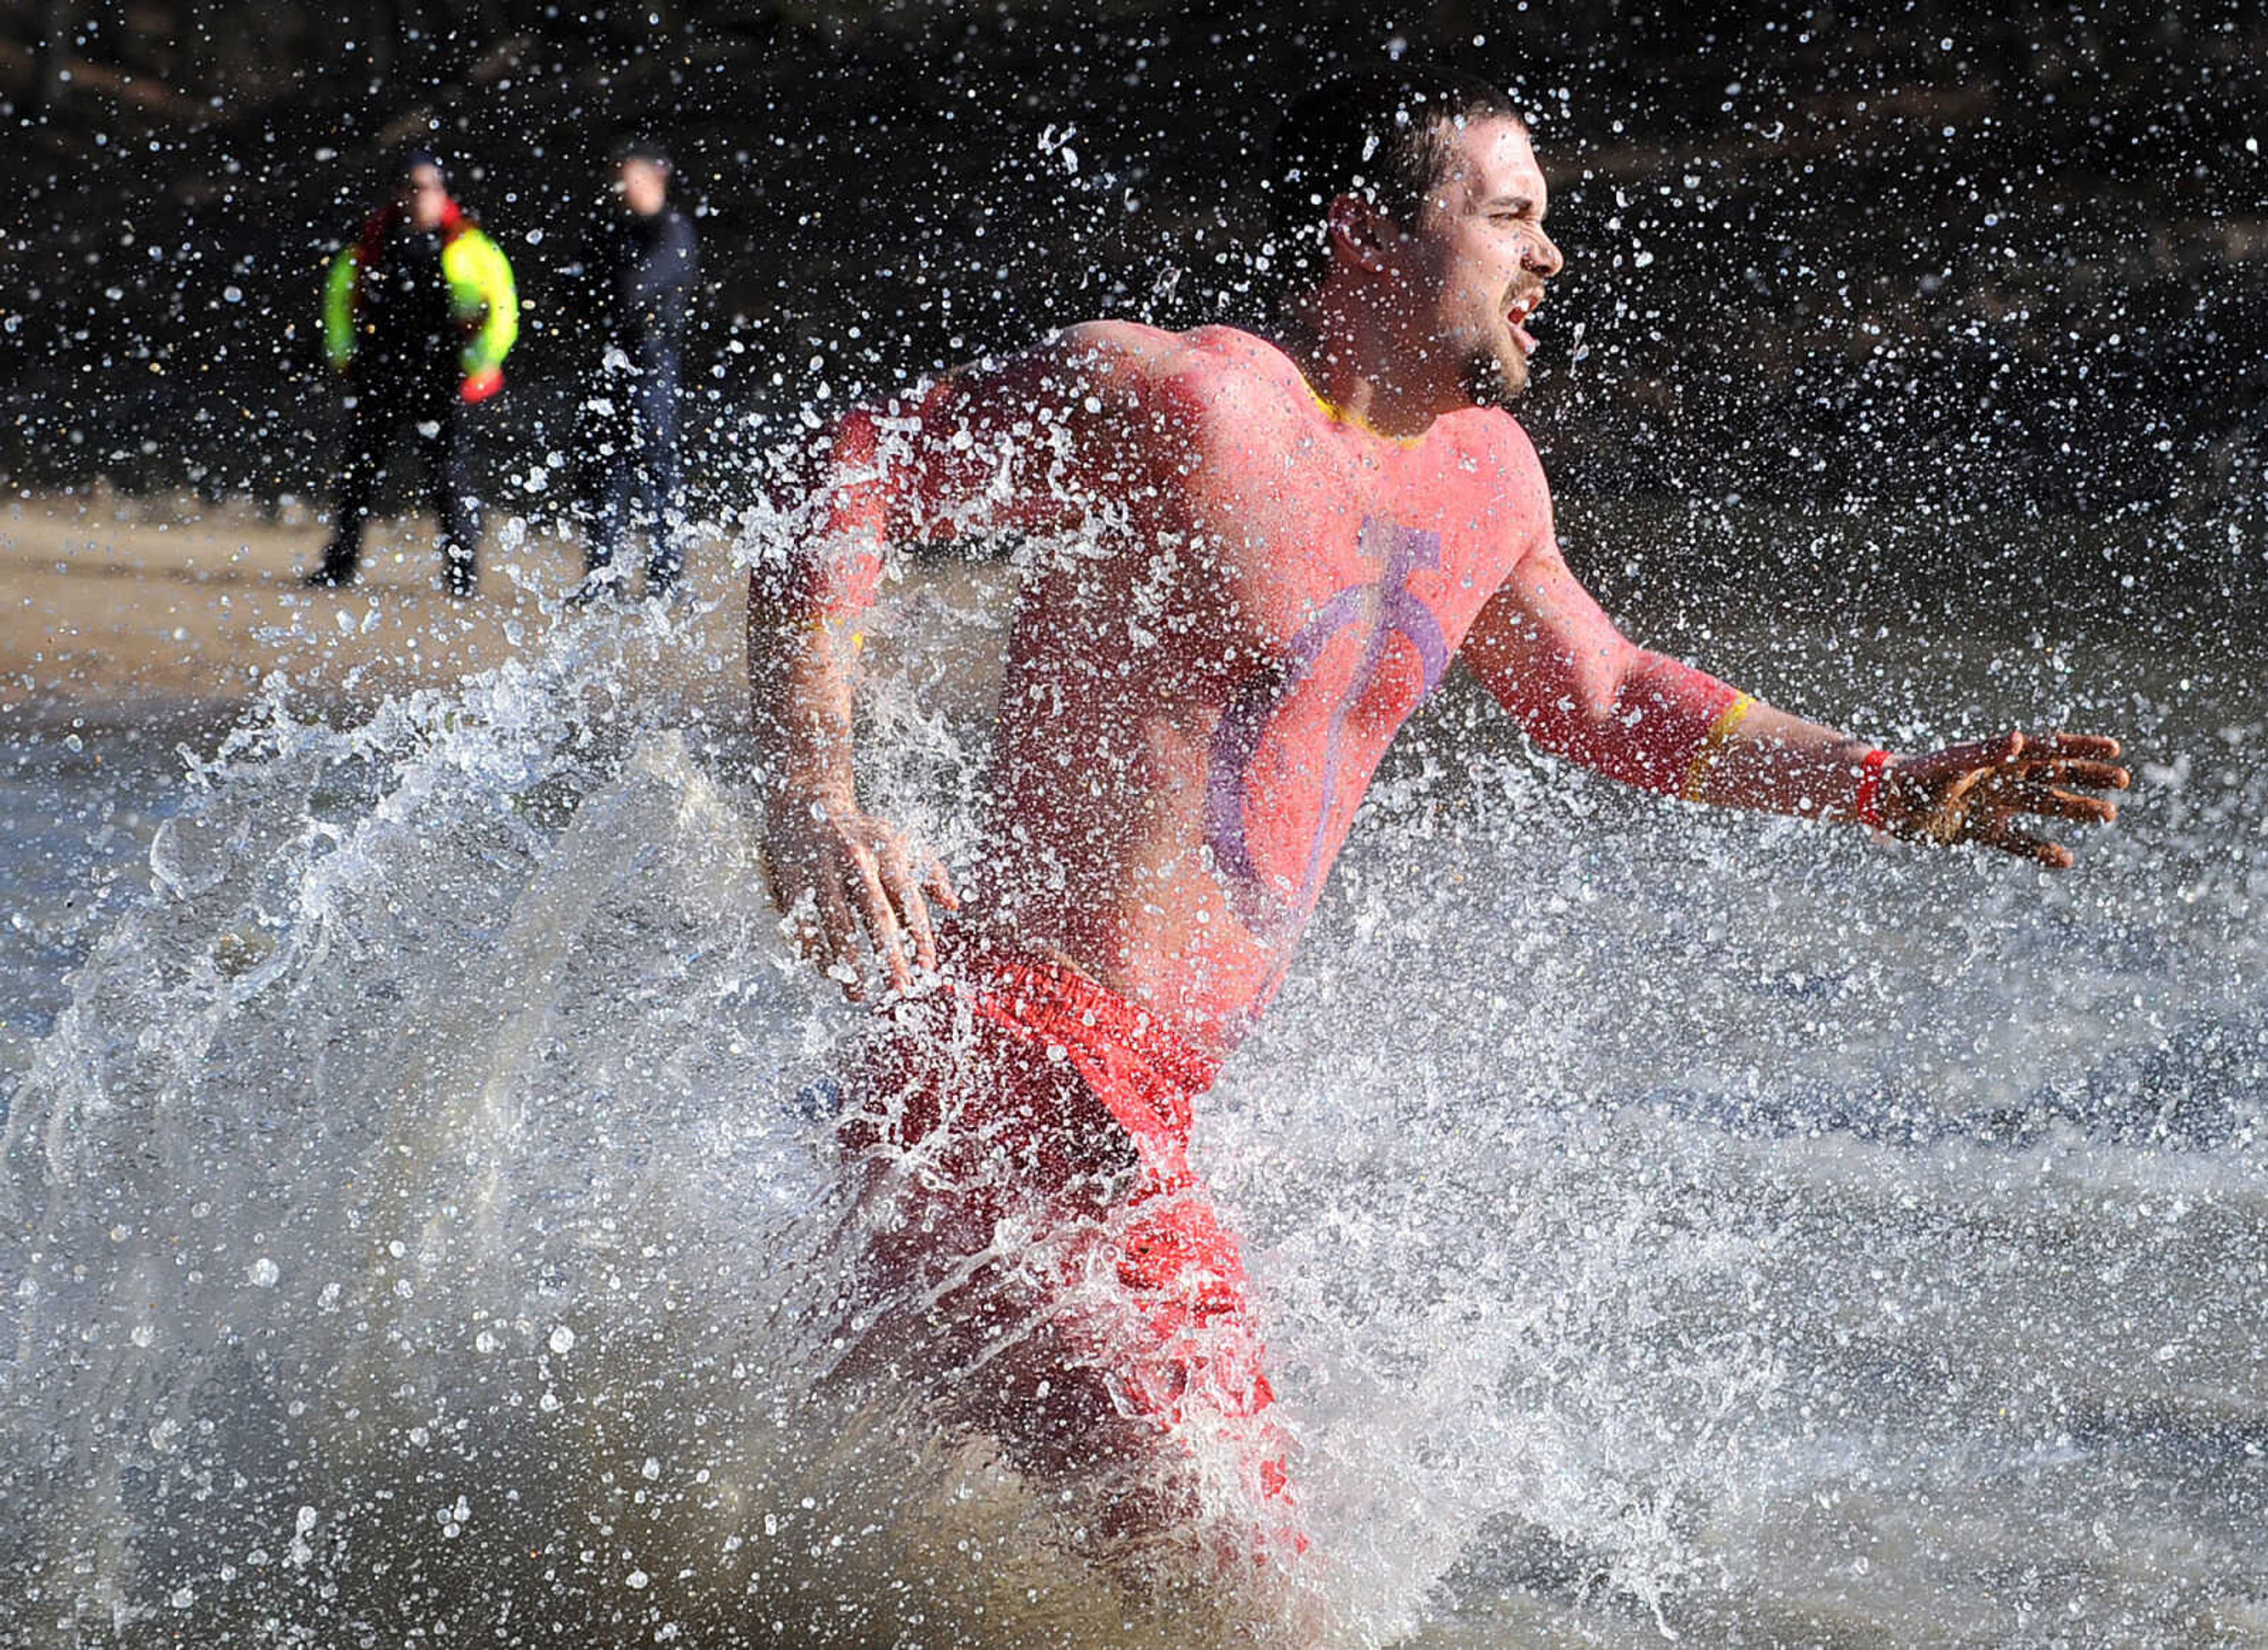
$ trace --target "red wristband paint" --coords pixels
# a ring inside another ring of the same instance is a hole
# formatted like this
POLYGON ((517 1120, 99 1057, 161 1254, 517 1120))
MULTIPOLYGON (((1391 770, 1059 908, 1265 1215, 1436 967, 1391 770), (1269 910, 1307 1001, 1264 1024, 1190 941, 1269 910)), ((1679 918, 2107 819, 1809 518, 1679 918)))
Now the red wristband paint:
POLYGON ((1862 762, 1853 806, 1853 814, 1859 824, 1872 830, 1881 831, 1887 829, 1881 807, 1882 778, 1889 756, 1889 751, 1878 748, 1869 752, 1862 762))

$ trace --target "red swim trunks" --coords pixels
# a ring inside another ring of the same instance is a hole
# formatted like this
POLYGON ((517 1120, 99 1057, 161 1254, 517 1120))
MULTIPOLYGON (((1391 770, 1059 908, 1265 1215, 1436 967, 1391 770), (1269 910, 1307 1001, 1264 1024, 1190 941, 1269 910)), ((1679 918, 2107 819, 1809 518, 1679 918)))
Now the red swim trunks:
POLYGON ((934 996, 895 1005, 860 1064, 840 1124, 841 1139, 869 1174, 861 1319, 883 1327, 887 1366, 929 1392, 951 1415, 994 1436, 1020 1469, 1110 1485, 1105 1527, 1153 1525, 1202 1509, 1257 1514, 1263 1548, 1294 1551, 1281 1439, 1262 1417, 1273 1400, 1248 1310, 1241 1253, 1187 1160, 1193 1098, 1211 1086, 1218 1068, 1136 1006, 1070 969, 1038 961, 985 961, 934 996))

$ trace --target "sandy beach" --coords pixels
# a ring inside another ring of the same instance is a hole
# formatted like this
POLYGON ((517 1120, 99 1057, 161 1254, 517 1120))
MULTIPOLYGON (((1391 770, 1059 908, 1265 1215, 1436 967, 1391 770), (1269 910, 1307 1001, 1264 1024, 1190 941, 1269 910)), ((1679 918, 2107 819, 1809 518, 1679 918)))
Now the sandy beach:
MULTIPOLYGON (((447 686, 539 644, 562 619, 557 600, 581 572, 580 545, 544 530, 490 532, 482 548, 480 595, 466 602, 441 594, 432 524, 420 517, 372 521, 359 582, 343 590, 306 589, 298 578, 319 556, 327 529, 310 512, 286 511, 270 519, 246 500, 215 505, 188 497, 139 498, 97 494, 18 498, 0 505, 0 594, 11 620, 0 632, 0 720, 20 728, 57 725, 113 726, 157 718, 228 718, 276 670, 286 673, 301 705, 342 712, 415 688, 447 686)), ((742 694, 741 601, 720 539, 693 543, 688 584, 696 600, 676 617, 695 642, 677 653, 687 683, 714 682, 719 710, 738 706, 742 694)))

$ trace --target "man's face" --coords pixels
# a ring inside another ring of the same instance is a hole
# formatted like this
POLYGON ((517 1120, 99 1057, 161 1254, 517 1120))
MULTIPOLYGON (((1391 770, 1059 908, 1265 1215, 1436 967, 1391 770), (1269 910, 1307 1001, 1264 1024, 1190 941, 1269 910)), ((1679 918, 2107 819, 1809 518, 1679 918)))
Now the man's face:
POLYGON ((1562 267, 1561 254, 1542 228, 1547 203, 1546 185, 1526 132, 1515 120, 1479 120, 1453 132, 1442 171, 1411 228, 1392 252, 1411 330, 1407 346, 1427 355, 1447 351, 1474 404, 1506 406, 1527 388, 1534 340, 1522 324, 1543 300, 1543 283, 1562 267))
POLYGON ((666 199, 667 173, 663 167, 648 159, 629 158, 621 162, 618 170, 619 188, 625 203, 635 212, 642 216, 651 216, 661 210, 666 199))
POLYGON ((413 168, 401 183, 399 196, 413 225, 421 231, 432 231, 441 225, 449 198, 441 172, 431 166, 421 165, 413 168))

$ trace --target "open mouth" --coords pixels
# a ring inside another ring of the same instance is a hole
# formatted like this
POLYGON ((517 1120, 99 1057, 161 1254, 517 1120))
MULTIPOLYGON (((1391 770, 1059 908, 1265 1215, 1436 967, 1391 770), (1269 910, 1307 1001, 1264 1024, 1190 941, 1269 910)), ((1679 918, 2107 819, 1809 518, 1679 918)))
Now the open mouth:
POLYGON ((1506 304, 1506 317, 1507 326, 1523 354, 1532 353, 1535 347, 1535 341, 1524 324, 1543 306, 1543 295, 1541 288, 1527 290, 1516 295, 1506 304))

